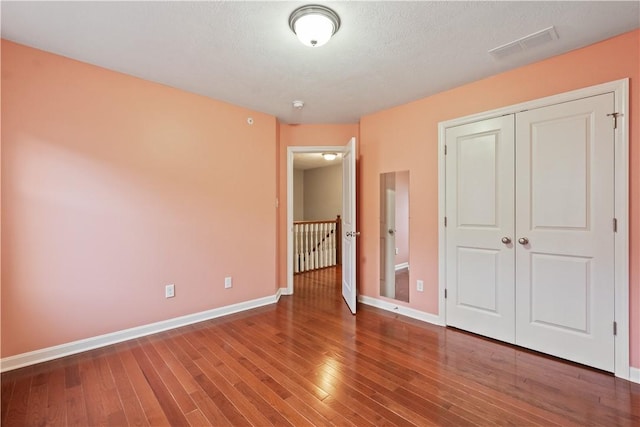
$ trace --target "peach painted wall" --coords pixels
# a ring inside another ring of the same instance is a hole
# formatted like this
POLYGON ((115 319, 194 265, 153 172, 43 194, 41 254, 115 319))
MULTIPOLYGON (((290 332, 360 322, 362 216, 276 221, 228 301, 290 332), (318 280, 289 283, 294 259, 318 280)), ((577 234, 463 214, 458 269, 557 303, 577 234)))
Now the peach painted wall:
POLYGON ((2 357, 5 357, 274 294, 276 287, 276 209, 277 123, 276 118, 2 40, 2 332, 2 357), (170 282, 176 285, 176 298, 164 299, 164 286, 170 282), (224 290, 224 276, 233 276, 233 289, 224 290), (256 121, 252 126, 246 122, 249 115, 256 121))
POLYGON ((410 250, 411 280, 410 307, 434 314, 438 313, 438 122, 623 78, 630 78, 630 254, 630 328, 631 366, 640 367, 640 116, 640 29, 578 50, 463 86, 405 105, 363 117, 360 126, 361 139, 360 228, 362 235, 360 242, 360 293, 373 297, 379 297, 378 266, 376 262, 378 251, 377 226, 379 173, 394 170, 411 170, 410 205, 410 250), (420 294, 414 290, 417 278, 425 280, 425 292, 420 294))
POLYGON ((295 125, 279 124, 279 155, 278 178, 278 196, 279 200, 278 221, 278 282, 280 287, 285 288, 287 284, 287 170, 287 149, 291 146, 345 146, 353 136, 359 139, 359 124, 323 124, 295 125))

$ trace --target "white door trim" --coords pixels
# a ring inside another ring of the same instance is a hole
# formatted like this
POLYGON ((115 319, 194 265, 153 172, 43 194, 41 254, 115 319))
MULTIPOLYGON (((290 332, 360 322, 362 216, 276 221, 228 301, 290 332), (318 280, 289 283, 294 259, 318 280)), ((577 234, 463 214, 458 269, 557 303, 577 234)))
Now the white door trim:
POLYGON ((299 153, 318 153, 327 152, 344 153, 346 146, 335 145, 331 146, 291 146, 287 147, 287 287, 282 290, 282 295, 293 295, 293 209, 293 201, 294 203, 293 190, 294 174, 293 170, 294 162, 294 154, 299 153))
POLYGON ((445 209, 445 159, 444 155, 445 133, 447 128, 504 115, 517 113, 527 109, 538 108, 605 93, 613 92, 615 97, 616 112, 619 113, 615 135, 615 216, 617 220, 617 232, 615 236, 615 320, 617 324, 617 334, 615 338, 615 376, 625 379, 630 379, 629 348, 629 229, 629 170, 628 166, 629 152, 629 106, 628 101, 629 79, 622 79, 509 106, 468 116, 440 122, 438 126, 438 175, 439 261, 439 304, 438 319, 442 324, 446 324, 446 308, 444 294, 446 286, 446 229, 444 225, 445 209))

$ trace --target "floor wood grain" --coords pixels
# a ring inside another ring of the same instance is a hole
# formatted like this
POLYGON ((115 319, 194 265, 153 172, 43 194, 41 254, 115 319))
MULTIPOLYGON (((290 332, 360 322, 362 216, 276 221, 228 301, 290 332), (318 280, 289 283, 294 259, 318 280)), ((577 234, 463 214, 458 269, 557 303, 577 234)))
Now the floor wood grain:
POLYGON ((1 426, 127 425, 216 426, 433 426, 498 425, 544 426, 563 425, 640 426, 640 385, 617 379, 612 375, 449 328, 438 327, 362 305, 353 317, 339 294, 340 268, 330 268, 296 275, 294 296, 283 296, 277 304, 185 327, 2 374, 1 395, 1 426))

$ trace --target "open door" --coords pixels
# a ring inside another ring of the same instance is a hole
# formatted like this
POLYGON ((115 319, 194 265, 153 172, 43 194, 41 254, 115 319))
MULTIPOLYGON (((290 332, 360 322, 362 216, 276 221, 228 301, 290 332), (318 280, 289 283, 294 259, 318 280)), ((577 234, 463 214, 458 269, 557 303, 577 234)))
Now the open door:
POLYGON ((354 136, 346 146, 343 155, 343 186, 342 245, 342 294, 349 308, 354 315, 356 312, 356 237, 360 234, 356 230, 356 162, 356 140, 354 136))

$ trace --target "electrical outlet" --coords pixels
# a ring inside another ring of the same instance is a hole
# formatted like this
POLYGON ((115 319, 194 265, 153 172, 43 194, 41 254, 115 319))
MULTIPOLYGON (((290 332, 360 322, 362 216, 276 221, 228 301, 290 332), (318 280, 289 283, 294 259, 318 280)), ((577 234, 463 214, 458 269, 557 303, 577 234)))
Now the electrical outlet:
POLYGON ((423 280, 417 280, 417 291, 419 292, 423 292, 424 290, 424 284, 423 280))
POLYGON ((399 253, 399 248, 395 248, 395 254, 398 255, 399 253))
POLYGON ((225 277, 224 285, 226 290, 227 289, 232 288, 232 277, 225 277))
POLYGON ((175 296, 175 286, 174 284, 170 284, 165 286, 165 297, 167 298, 171 298, 175 296))

